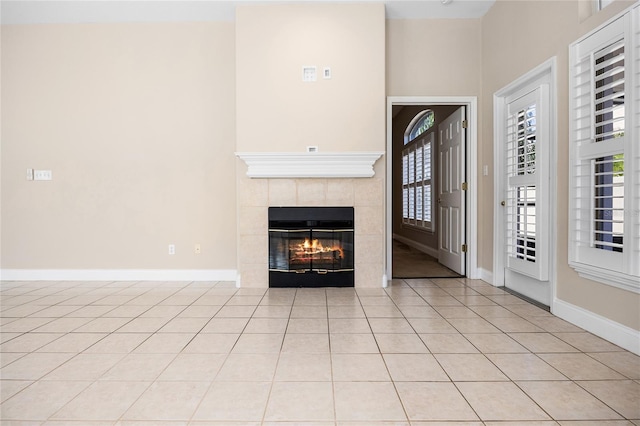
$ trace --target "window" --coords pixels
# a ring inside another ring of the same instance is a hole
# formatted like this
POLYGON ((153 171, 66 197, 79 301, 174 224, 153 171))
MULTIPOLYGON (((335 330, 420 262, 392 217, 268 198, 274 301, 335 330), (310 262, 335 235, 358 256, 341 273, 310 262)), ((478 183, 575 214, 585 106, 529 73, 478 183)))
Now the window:
POLYGON ((570 120, 571 132, 570 161, 570 219, 569 262, 582 276, 640 293, 640 217, 637 213, 640 209, 640 109, 632 107, 640 104, 640 7, 636 7, 570 46, 570 120))
POLYGON ((405 134, 404 141, 405 145, 414 140, 422 134, 431 128, 432 128, 435 122, 435 115, 432 110, 427 109, 423 111, 416 115, 409 125, 405 134))
POLYGON ((412 120, 405 133, 405 143, 406 147, 402 152, 402 168, 403 178, 402 183, 403 205, 403 224, 429 230, 433 229, 432 224, 432 156, 434 133, 424 133, 433 126, 435 118, 432 110, 425 110, 420 113, 412 120))

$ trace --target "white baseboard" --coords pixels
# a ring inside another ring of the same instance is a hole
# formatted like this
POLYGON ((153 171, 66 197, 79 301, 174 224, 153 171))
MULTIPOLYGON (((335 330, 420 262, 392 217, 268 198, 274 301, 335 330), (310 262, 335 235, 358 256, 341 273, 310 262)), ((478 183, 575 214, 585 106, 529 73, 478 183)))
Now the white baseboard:
POLYGON ((411 247, 416 249, 437 259, 438 259, 439 254, 437 249, 433 248, 417 242, 408 238, 395 234, 393 234, 393 239, 397 240, 411 247))
POLYGON ((493 272, 482 268, 478 268, 478 270, 480 274, 480 279, 492 285, 496 285, 494 283, 493 272))
POLYGON ((0 279, 4 281, 232 281, 236 281, 237 271, 232 269, 226 270, 186 270, 170 269, 166 270, 156 269, 147 269, 143 270, 133 269, 114 270, 110 269, 1 269, 0 274, 0 279))
POLYGON ((628 327, 589 311, 582 308, 556 298, 553 302, 552 313, 557 316, 596 335, 640 356, 640 331, 628 327))

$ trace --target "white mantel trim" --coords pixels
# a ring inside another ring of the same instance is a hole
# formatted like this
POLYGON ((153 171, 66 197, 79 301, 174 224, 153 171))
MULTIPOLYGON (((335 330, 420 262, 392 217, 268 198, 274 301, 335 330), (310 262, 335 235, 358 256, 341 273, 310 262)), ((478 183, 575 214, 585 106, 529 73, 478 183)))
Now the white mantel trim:
POLYGON ((253 153, 241 152, 235 154, 248 165, 247 176, 251 178, 369 178, 374 176, 373 164, 385 153, 381 152, 349 152, 317 153, 265 152, 253 153))

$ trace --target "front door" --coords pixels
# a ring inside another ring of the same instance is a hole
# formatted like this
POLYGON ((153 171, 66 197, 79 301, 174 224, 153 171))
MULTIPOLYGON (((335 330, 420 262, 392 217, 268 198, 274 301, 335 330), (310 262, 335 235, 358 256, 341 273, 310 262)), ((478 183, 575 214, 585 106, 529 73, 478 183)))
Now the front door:
POLYGON ((465 180, 466 142, 465 107, 461 107, 440 124, 438 128, 439 144, 438 222, 439 262, 461 275, 466 275, 466 267, 465 227, 466 223, 465 208, 465 199, 463 185, 466 185, 465 180))

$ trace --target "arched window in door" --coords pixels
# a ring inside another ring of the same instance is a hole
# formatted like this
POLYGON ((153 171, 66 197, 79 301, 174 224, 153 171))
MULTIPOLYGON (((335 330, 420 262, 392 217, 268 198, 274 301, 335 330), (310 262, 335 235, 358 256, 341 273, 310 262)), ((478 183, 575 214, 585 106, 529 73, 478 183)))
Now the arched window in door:
POLYGON ((405 148, 402 152, 402 166, 403 178, 402 183, 403 205, 403 224, 433 230, 432 209, 432 156, 434 133, 428 131, 435 124, 435 116, 432 110, 427 109, 417 114, 410 122, 405 132, 404 139, 405 148))
POLYGON ((426 109, 417 114, 412 120, 407 128, 405 132, 404 143, 405 145, 414 140, 431 128, 432 128, 435 122, 435 115, 433 111, 429 109, 426 109))

